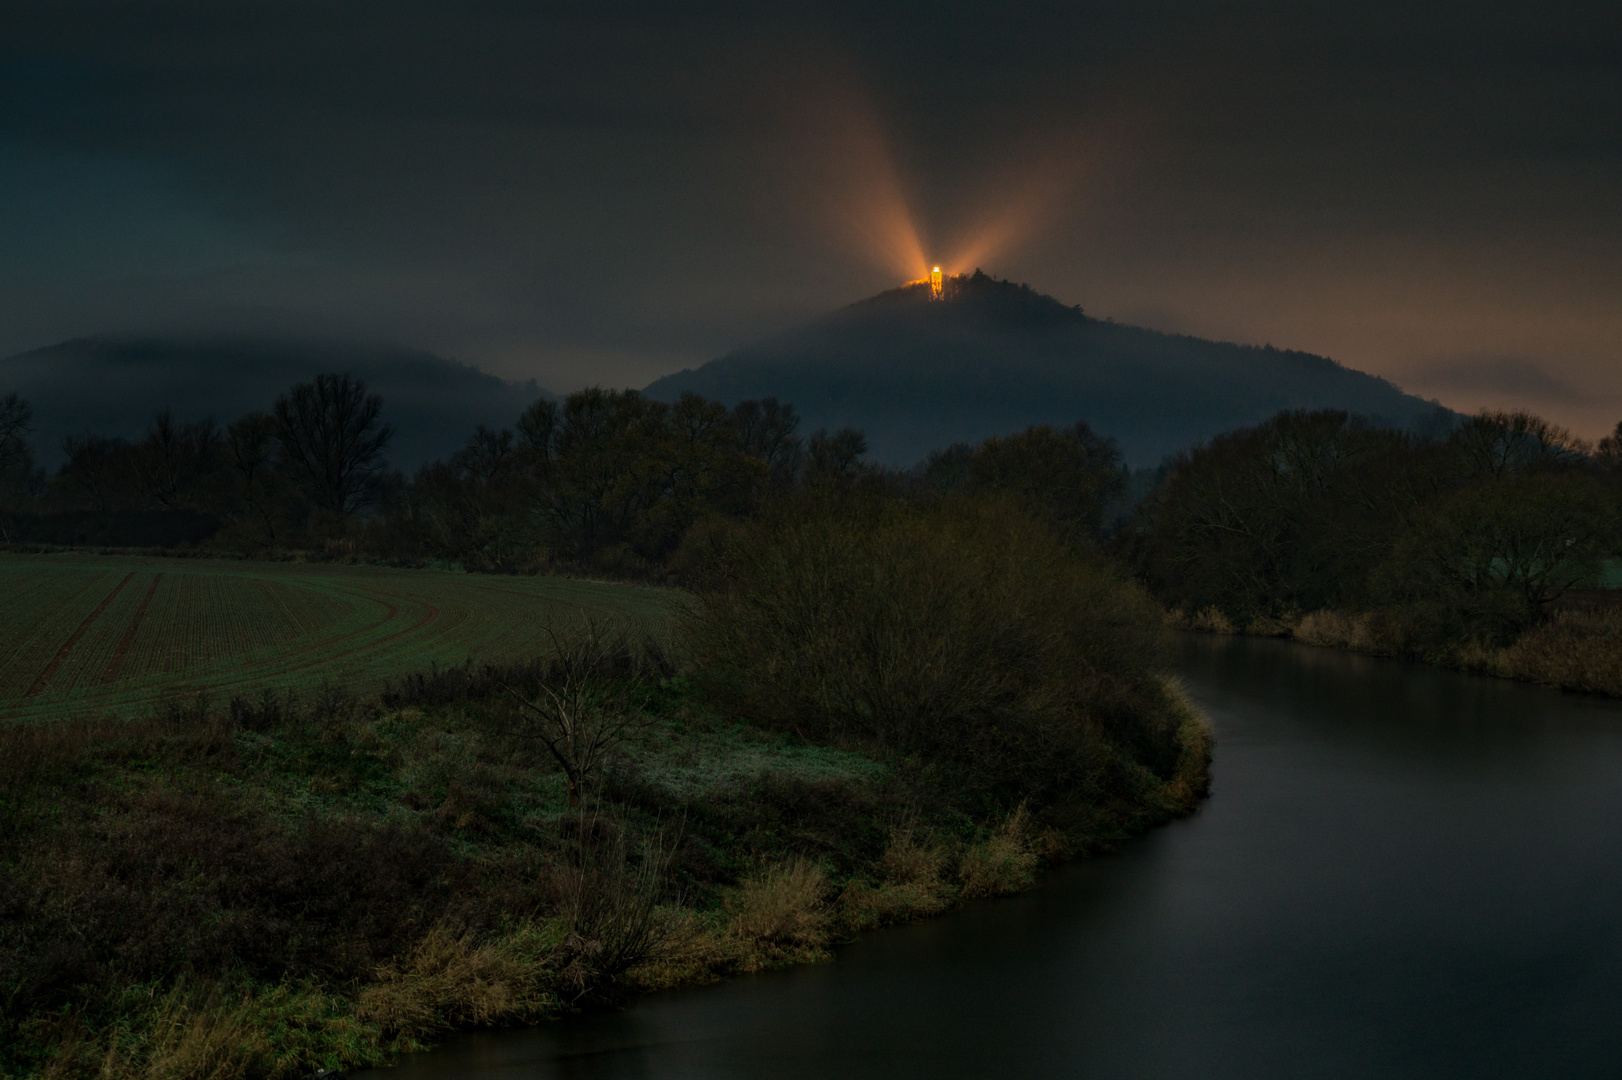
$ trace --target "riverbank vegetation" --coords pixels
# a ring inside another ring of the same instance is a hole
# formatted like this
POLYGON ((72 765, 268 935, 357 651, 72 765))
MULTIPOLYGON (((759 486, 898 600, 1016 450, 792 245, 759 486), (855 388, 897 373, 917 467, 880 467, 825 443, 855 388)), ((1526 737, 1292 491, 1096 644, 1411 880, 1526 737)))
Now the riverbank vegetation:
MULTIPOLYGON (((1210 741, 1205 725, 1165 677, 1164 633, 1156 606, 1098 555, 1090 524, 1032 518, 1007 484, 941 482, 923 496, 862 465, 855 439, 814 443, 796 485, 742 514, 710 506, 669 560, 692 597, 669 634, 636 635, 587 616, 554 624, 555 647, 530 664, 433 669, 363 700, 336 688, 301 697, 271 692, 224 701, 174 700, 156 715, 14 725, 0 737, 0 1071, 8 1076, 291 1077, 379 1062, 455 1028, 529 1022, 644 990, 827 957, 830 946, 862 930, 1029 887, 1040 865, 1107 848, 1193 807, 1205 789, 1210 741)), ((1069 468, 1115 467, 1078 456, 1069 468)))
POLYGON ((1603 586, 1607 561, 1622 555, 1622 428, 1593 448, 1557 426, 1525 413, 1485 412, 1427 436, 1375 425, 1338 411, 1283 413, 1263 425, 1230 433, 1167 464, 1166 479, 1140 506, 1137 524, 1118 540, 1119 549, 1181 627, 1290 636, 1305 642, 1410 658, 1583 691, 1622 693, 1622 610, 1603 586))

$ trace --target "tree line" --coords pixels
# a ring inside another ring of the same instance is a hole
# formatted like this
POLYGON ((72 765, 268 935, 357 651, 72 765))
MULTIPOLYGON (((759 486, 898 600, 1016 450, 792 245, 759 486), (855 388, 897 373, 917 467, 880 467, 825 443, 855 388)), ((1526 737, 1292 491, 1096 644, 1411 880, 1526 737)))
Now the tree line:
POLYGON ((66 440, 64 465, 50 478, 32 462, 29 407, 15 393, 0 399, 0 519, 10 540, 48 539, 50 523, 101 521, 106 543, 149 544, 154 522, 190 521, 192 539, 240 550, 313 550, 498 571, 569 567, 632 575, 659 574, 680 563, 683 542, 706 519, 748 520, 768 505, 822 491, 848 491, 930 505, 997 498, 1051 529, 1072 550, 1113 560, 1167 606, 1242 626, 1330 609, 1387 612, 1417 652, 1466 636, 1503 642, 1537 621, 1563 593, 1596 582, 1604 560, 1622 551, 1622 427, 1595 446, 1528 412, 1483 412, 1428 434, 1394 428, 1336 410, 1289 411, 1167 459, 1134 507, 1119 449, 1081 423, 1064 430, 1046 427, 943 448, 909 471, 882 468, 867 460, 864 434, 851 428, 803 435, 793 405, 770 398, 726 406, 689 393, 672 404, 602 387, 535 402, 507 429, 476 428, 461 449, 406 476, 386 464, 390 438, 381 399, 349 375, 327 374, 288 389, 270 407, 223 424, 158 413, 138 441, 86 434, 66 440))
POLYGON ((251 412, 224 424, 158 413, 138 440, 86 433, 65 440, 63 465, 49 478, 36 464, 29 444, 32 410, 14 393, 0 400, 0 516, 8 540, 150 546, 192 542, 250 551, 278 549, 351 552, 386 558, 456 562, 473 569, 512 571, 562 565, 633 574, 658 569, 669 561, 694 523, 708 516, 748 517, 766 500, 796 492, 845 487, 935 500, 953 491, 1007 490, 1036 515, 1059 525, 1073 541, 1095 541, 1102 532, 1104 506, 1124 489, 1119 450, 1081 425, 1063 433, 1047 428, 941 451, 910 473, 881 469, 868 462, 865 436, 852 428, 803 434, 793 405, 768 398, 728 407, 692 394, 667 404, 628 390, 585 389, 558 401, 538 399, 507 429, 476 428, 461 449, 406 476, 386 463, 393 429, 383 420, 383 400, 350 375, 325 374, 286 390, 267 411, 251 412))
POLYGON ((1225 434, 1163 465, 1163 481, 1140 506, 1131 528, 1117 540, 1119 552, 1157 597, 1170 607, 1214 613, 1238 627, 1327 609, 1384 612, 1404 651, 1435 652, 1466 638, 1503 643, 1541 618, 1549 605, 1571 590, 1597 583, 1605 559, 1622 551, 1622 427, 1595 446, 1528 412, 1483 411, 1434 436, 1380 426, 1341 411, 1287 411, 1262 424, 1225 434))

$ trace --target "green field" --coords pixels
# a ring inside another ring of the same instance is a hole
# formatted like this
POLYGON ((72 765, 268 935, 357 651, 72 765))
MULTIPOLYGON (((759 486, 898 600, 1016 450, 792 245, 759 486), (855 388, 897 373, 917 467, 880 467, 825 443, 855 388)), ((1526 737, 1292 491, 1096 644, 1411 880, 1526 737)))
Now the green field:
POLYGON ((661 630, 675 594, 667 590, 558 578, 493 576, 369 567, 67 554, 0 556, 0 722, 100 712, 140 712, 167 697, 206 691, 217 699, 272 688, 314 688, 328 683, 365 693, 402 674, 471 660, 503 662, 530 659, 547 651, 547 630, 592 614, 631 627, 661 630))

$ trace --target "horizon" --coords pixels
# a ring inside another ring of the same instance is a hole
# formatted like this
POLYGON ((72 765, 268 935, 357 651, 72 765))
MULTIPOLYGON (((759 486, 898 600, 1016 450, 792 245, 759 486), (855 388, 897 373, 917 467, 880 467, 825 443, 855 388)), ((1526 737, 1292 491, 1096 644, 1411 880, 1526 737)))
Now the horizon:
POLYGON ((497 5, 398 5, 383 20, 354 5, 203 10, 176 3, 56 5, 24 0, 0 56, 0 240, 0 356, 88 336, 249 330, 399 342, 562 394, 589 384, 641 386, 943 266, 947 273, 982 265, 1103 318, 1165 332, 1321 354, 1458 410, 1523 406, 1595 438, 1622 417, 1622 169, 1617 169, 1622 28, 1576 5, 1526 12, 1335 6, 1283 14, 1257 3, 1211 12, 1191 2, 1120 12, 1103 5, 906 8, 877 13, 835 3, 799 13, 667 12, 649 5, 518 13, 497 5))

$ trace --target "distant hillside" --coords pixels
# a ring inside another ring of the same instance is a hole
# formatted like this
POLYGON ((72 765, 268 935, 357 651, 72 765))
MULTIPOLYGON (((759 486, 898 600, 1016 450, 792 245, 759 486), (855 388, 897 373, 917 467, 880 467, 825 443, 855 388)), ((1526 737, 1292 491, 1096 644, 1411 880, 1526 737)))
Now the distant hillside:
POLYGON ((645 393, 669 401, 688 390, 727 402, 772 395, 795 404, 807 428, 853 426, 866 430, 873 456, 892 465, 911 465, 936 447, 1022 429, 1034 423, 1069 424, 1081 419, 1119 441, 1131 465, 1154 465, 1166 454, 1232 428, 1256 423, 1285 408, 1339 407, 1406 426, 1440 407, 1403 392, 1389 382, 1308 353, 1209 341, 1096 320, 1022 285, 996 280, 978 272, 949 280, 946 300, 932 303, 926 284, 891 290, 799 329, 652 383, 645 393))
POLYGON ((212 416, 223 423, 249 410, 268 410, 277 395, 288 387, 321 372, 349 372, 384 398, 384 418, 397 429, 389 454, 392 464, 408 470, 458 449, 478 423, 509 427, 528 404, 544 393, 533 382, 513 383, 430 353, 393 346, 256 338, 176 339, 99 337, 76 340, 0 360, 0 396, 15 389, 35 406, 36 430, 32 438, 38 459, 50 469, 60 463, 62 438, 88 430, 103 435, 140 436, 156 411, 169 406, 182 421, 212 416))

